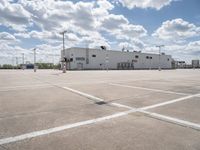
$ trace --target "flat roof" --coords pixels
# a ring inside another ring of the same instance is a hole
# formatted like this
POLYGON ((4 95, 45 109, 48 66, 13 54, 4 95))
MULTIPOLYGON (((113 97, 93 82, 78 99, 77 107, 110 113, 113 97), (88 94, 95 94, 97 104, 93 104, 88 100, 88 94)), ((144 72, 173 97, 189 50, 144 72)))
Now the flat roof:
MULTIPOLYGON (((157 53, 145 53, 141 51, 126 51, 114 50, 111 49, 107 50, 107 51, 115 52, 128 53, 136 53, 140 54, 153 55, 160 55, 157 53)), ((70 47, 72 48, 68 48, 64 50, 71 49, 81 49, 79 50, 83 49, 96 50, 106 51, 106 50, 104 50, 96 48, 88 48, 74 47, 70 47)), ((170 56, 172 55, 164 54, 166 56, 170 56)))

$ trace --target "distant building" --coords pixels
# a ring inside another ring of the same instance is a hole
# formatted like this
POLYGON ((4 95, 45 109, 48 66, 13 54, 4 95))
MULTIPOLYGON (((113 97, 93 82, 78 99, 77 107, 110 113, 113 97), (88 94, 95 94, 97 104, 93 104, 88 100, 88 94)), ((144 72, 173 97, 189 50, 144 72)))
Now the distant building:
POLYGON ((159 68, 159 66, 163 69, 172 69, 172 64, 173 60, 171 56, 172 55, 165 55, 164 53, 160 55, 159 54, 143 53, 135 51, 131 52, 123 51, 118 51, 102 49, 98 49, 80 48, 73 47, 68 49, 62 50, 61 55, 61 60, 62 60, 66 59, 68 63, 67 64, 67 69, 73 70, 92 69, 145 69, 155 69, 159 68))
POLYGON ((192 60, 192 67, 195 68, 199 68, 200 66, 199 60, 192 60))
POLYGON ((186 62, 184 61, 177 61, 177 68, 186 68, 186 62))

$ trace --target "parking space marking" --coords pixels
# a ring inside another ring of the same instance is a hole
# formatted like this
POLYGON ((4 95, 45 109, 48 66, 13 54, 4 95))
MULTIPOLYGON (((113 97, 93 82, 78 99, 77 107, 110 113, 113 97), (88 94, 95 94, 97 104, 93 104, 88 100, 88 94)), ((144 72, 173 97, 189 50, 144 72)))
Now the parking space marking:
POLYGON ((126 111, 117 113, 116 113, 112 115, 102 117, 89 120, 79 122, 71 124, 67 124, 62 126, 51 128, 44 130, 36 131, 24 134, 18 136, 10 137, 2 139, 0 139, 0 145, 7 144, 20 141, 36 137, 53 133, 62 131, 68 129, 69 129, 86 125, 93 124, 104 121, 116 118, 123 116, 124 116, 137 110, 134 109, 126 111))
POLYGON ((175 99, 160 103, 148 106, 141 108, 144 110, 150 109, 163 106, 178 102, 182 101, 195 97, 199 97, 200 95, 200 93, 196 94, 190 95, 187 96, 175 99))
MULTIPOLYGON (((160 92, 172 94, 176 94, 185 95, 187 96, 181 98, 175 99, 165 102, 152 105, 140 108, 135 108, 121 104, 117 103, 107 103, 117 107, 121 107, 129 109, 129 110, 121 112, 115 113, 115 114, 102 117, 84 121, 79 122, 71 124, 68 124, 61 126, 32 132, 12 137, 11 137, 0 139, 0 145, 2 145, 19 141, 36 137, 53 133, 62 131, 64 130, 82 126, 87 125, 93 124, 104 121, 116 118, 127 115, 131 113, 138 112, 145 114, 148 116, 158 119, 168 122, 169 122, 183 126, 189 127, 198 130, 200 130, 200 125, 195 123, 167 116, 156 113, 153 113, 145 110, 147 110, 153 108, 159 107, 177 102, 185 100, 191 98, 200 96, 200 94, 195 94, 191 95, 184 93, 175 92, 162 90, 154 89, 139 87, 132 87, 130 88, 135 88, 160 92)), ((94 96, 77 90, 67 87, 62 87, 57 85, 53 85, 67 90, 85 97, 92 100, 96 102, 100 102, 105 100, 94 96)), ((115 84, 115 85, 120 86, 125 86, 127 87, 128 85, 115 84)), ((110 83, 108 84, 114 85, 114 83, 110 83)))
POLYGON ((125 108, 129 109, 133 109, 134 108, 126 105, 125 105, 117 103, 111 103, 113 106, 125 108))
POLYGON ((146 114, 151 117, 154 118, 168 122, 179 125, 186 127, 188 127, 196 130, 200 130, 200 124, 195 123, 180 119, 164 115, 163 115, 156 113, 145 111, 141 109, 140 109, 136 111, 146 114))
POLYGON ((186 95, 191 95, 189 94, 183 93, 170 91, 166 90, 162 90, 149 88, 135 86, 131 86, 122 84, 112 83, 108 83, 111 85, 123 87, 137 89, 145 90, 158 92, 171 94, 186 95))
MULTIPOLYGON (((165 102, 163 102, 156 104, 151 105, 143 107, 142 109, 145 110, 154 108, 167 105, 170 104, 178 102, 189 99, 195 97, 199 97, 200 95, 200 93, 197 94, 189 95, 188 95, 184 97, 179 98, 170 100, 165 102)), ((102 99, 98 97, 82 92, 68 87, 62 87, 62 88, 72 92, 79 95, 83 96, 96 102, 100 101, 103 102, 101 101, 105 102, 104 99, 102 99)), ((131 109, 131 107, 117 103, 107 103, 118 107, 122 107, 126 108, 131 109)))
POLYGON ((62 88, 77 94, 83 96, 96 102, 101 102, 105 100, 102 99, 91 95, 77 90, 67 87, 60 87, 62 88))
MULTIPOLYGON (((167 105, 178 102, 192 98, 198 96, 200 96, 200 93, 196 94, 195 94, 179 98, 160 103, 147 106, 139 108, 135 108, 125 105, 118 103, 107 103, 112 105, 114 105, 113 106, 126 108, 132 110, 134 110, 134 112, 138 112, 142 113, 147 114, 152 117, 158 119, 165 121, 170 122, 175 124, 184 126, 199 130, 200 130, 200 125, 195 123, 183 120, 180 119, 167 116, 155 113, 153 113, 146 111, 146 110, 150 109, 167 105)), ((89 94, 81 92, 77 90, 72 89, 67 87, 64 88, 71 91, 73 91, 75 93, 79 94, 83 96, 88 97, 91 99, 96 100, 100 99, 101 101, 105 101, 104 100, 89 94)))
MULTIPOLYGON (((128 108, 129 110, 127 111, 119 112, 112 115, 102 117, 84 121, 79 122, 71 124, 68 124, 61 126, 33 132, 20 135, 12 137, 4 138, 5 139, 0 139, 0 145, 11 143, 40 136, 49 134, 62 131, 64 130, 82 126, 86 125, 93 124, 104 121, 120 117, 127 115, 134 112, 139 112, 147 115, 148 116, 161 120, 183 126, 189 127, 193 129, 200 130, 200 125, 198 124, 183 120, 167 116, 155 113, 153 113, 146 111, 148 109, 162 106, 166 105, 180 101, 193 97, 200 94, 196 94, 192 95, 177 99, 166 102, 148 106, 140 108, 135 108, 117 103, 110 103, 115 106, 120 107, 128 108)), ((84 93, 77 90, 72 89, 67 87, 62 87, 65 89, 78 94, 86 97, 93 100, 98 101, 103 101, 105 100, 96 97, 89 94, 84 93)))
MULTIPOLYGON (((81 96, 83 96, 87 98, 96 102, 107 102, 105 100, 95 96, 82 92, 68 87, 62 87, 62 88, 72 92, 81 96)), ((116 107, 120 107, 128 109, 133 109, 133 107, 130 107, 122 104, 116 103, 107 103, 116 107)))

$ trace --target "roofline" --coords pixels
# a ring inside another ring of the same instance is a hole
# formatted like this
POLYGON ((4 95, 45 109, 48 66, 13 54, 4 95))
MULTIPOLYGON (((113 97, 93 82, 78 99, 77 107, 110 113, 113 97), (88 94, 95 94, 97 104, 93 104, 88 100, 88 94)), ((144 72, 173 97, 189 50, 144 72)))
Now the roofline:
MULTIPOLYGON (((128 51, 113 50, 108 50, 106 51, 118 52, 131 53, 145 54, 150 55, 160 55, 156 53, 144 53, 141 51, 142 52, 136 51, 132 51, 126 52, 128 51)), ((91 48, 77 47, 69 47, 71 48, 67 48, 64 50, 73 49, 83 49, 96 50, 100 50, 105 51, 107 50, 103 50, 99 48, 100 49, 96 48, 91 48)), ((165 56, 170 56, 172 55, 165 54, 165 56)))

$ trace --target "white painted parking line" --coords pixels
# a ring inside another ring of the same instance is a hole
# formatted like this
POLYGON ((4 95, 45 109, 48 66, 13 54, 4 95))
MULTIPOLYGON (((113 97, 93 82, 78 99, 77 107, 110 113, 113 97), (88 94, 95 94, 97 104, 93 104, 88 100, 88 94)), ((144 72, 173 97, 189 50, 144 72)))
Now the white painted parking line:
MULTIPOLYGON (((190 95, 183 97, 179 98, 170 100, 168 101, 156 104, 155 104, 141 108, 144 110, 150 109, 158 107, 163 106, 174 103, 189 99, 195 97, 199 97, 200 95, 200 93, 196 94, 190 95)), ((97 102, 99 101, 103 101, 105 100, 98 97, 82 92, 68 87, 62 87, 62 88, 72 92, 76 94, 78 94, 85 97, 97 102)), ((132 109, 132 107, 131 107, 117 103, 108 103, 110 104, 118 107, 122 107, 130 109, 132 109)))
POLYGON ((128 105, 125 105, 117 103, 111 103, 111 105, 118 107, 120 107, 130 109, 135 109, 135 108, 127 106, 128 105))
POLYGON ((124 116, 135 111, 136 110, 129 110, 127 111, 116 113, 112 115, 107 116, 93 119, 84 121, 71 124, 67 124, 62 126, 51 128, 44 130, 36 131, 24 134, 18 136, 10 137, 2 139, 0 139, 0 145, 16 142, 23 140, 24 140, 36 137, 53 133, 62 131, 68 129, 69 129, 86 125, 93 124, 104 121, 116 118, 123 116, 124 116))
POLYGON ((60 87, 62 88, 77 94, 85 97, 94 101, 98 102, 105 101, 102 99, 91 95, 77 90, 67 87, 60 87))
MULTIPOLYGON (((200 130, 200 125, 192 122, 186 121, 180 119, 174 118, 167 116, 162 115, 145 111, 146 110, 150 109, 167 105, 178 102, 192 98, 198 96, 200 96, 200 93, 192 95, 191 95, 175 99, 160 103, 143 107, 139 108, 135 108, 125 105, 118 103, 107 103, 112 105, 114 105, 113 106, 126 108, 132 110, 134 110, 134 112, 140 112, 146 114, 147 114, 152 117, 165 121, 167 121, 175 124, 184 126, 189 127, 191 128, 200 130)), ((65 89, 72 91, 75 93, 79 94, 83 96, 88 97, 94 100, 99 99, 102 101, 104 101, 104 100, 89 94, 81 92, 80 91, 65 87, 65 89)))
POLYGON ((183 93, 170 91, 166 90, 162 90, 149 88, 135 86, 131 86, 122 84, 112 83, 108 83, 111 85, 123 87, 130 88, 138 89, 152 91, 158 92, 171 94, 186 95, 191 95, 189 94, 183 93))
MULTIPOLYGON (((143 113, 154 118, 173 123, 179 125, 189 127, 193 129, 200 130, 200 125, 195 123, 183 120, 176 118, 171 117, 159 114, 146 111, 148 109, 154 108, 170 104, 181 101, 197 96, 199 96, 200 94, 193 94, 195 95, 191 95, 169 101, 162 103, 157 104, 136 109, 129 106, 124 105, 117 103, 110 103, 115 106, 120 107, 128 108, 129 110, 127 111, 116 113, 112 115, 107 116, 93 119, 79 122, 71 124, 67 124, 62 126, 46 129, 44 130, 36 131, 20 135, 12 137, 4 138, 5 139, 0 139, 0 145, 11 143, 36 137, 53 133, 62 131, 64 130, 82 126, 86 125, 93 124, 104 121, 120 117, 127 115, 134 112, 138 112, 143 113)), ((96 101, 104 101, 103 99, 81 92, 77 90, 72 89, 67 87, 62 87, 62 88, 70 91, 96 101)))
POLYGON ((195 97, 199 97, 200 95, 200 93, 192 95, 191 95, 179 98, 175 99, 160 103, 148 106, 141 108, 144 110, 150 109, 163 106, 178 102, 182 101, 195 97))
POLYGON ((146 114, 151 117, 161 120, 175 124, 191 128, 196 130, 200 130, 200 124, 195 123, 184 120, 178 119, 179 118, 170 117, 165 115, 157 114, 159 113, 154 113, 146 111, 140 109, 136 111, 146 114))
MULTIPOLYGON (((105 100, 95 96, 82 92, 68 87, 62 87, 62 88, 72 92, 79 95, 83 96, 96 102, 105 102, 105 100)), ((130 109, 133 109, 133 107, 131 107, 117 103, 109 103, 109 104, 114 106, 119 107, 130 109)))
MULTIPOLYGON (((189 127, 193 129, 200 130, 200 125, 198 124, 183 120, 163 115, 142 110, 142 108, 136 109, 128 106, 126 107, 133 108, 127 111, 116 113, 112 115, 107 116, 93 119, 79 122, 71 124, 67 124, 62 126, 46 129, 44 130, 36 131, 20 135, 12 137, 4 138, 5 139, 0 139, 0 145, 7 144, 24 140, 36 137, 54 133, 69 129, 78 127, 86 125, 94 124, 100 122, 116 118, 124 116, 134 112, 140 112, 157 119, 180 125, 182 126, 189 127)), ((115 103, 120 106, 122 104, 115 103)), ((126 106, 124 105, 122 105, 122 106, 126 106)))

